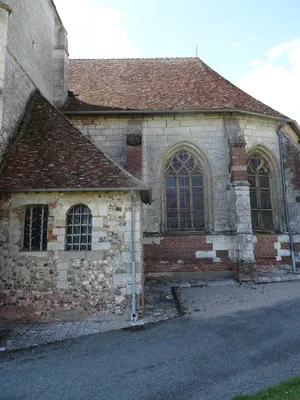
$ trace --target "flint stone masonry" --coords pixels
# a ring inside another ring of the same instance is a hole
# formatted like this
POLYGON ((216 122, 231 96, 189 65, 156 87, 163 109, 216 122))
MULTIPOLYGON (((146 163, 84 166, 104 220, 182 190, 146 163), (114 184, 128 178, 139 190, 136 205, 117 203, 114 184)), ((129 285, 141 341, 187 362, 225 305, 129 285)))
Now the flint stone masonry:
MULTIPOLYGON (((58 318, 60 311, 73 310, 84 314, 113 313, 121 314, 127 311, 132 291, 131 286, 131 199, 129 192, 116 192, 61 193, 23 193, 1 196, 1 213, 4 219, 0 226, 0 318, 18 320, 31 320, 35 319, 50 320, 58 318), (22 251, 24 216, 25 206, 32 204, 47 204, 49 208, 48 233, 53 238, 48 243, 47 251, 39 252, 26 252, 22 251), (77 204, 85 204, 90 208, 92 215, 92 251, 65 251, 65 234, 66 214, 70 207, 77 204), (100 228, 104 235, 99 235, 100 228)), ((135 256, 137 263, 136 281, 137 285, 137 295, 143 295, 143 271, 141 251, 142 236, 140 231, 141 209, 141 200, 136 195, 135 220, 135 256)))

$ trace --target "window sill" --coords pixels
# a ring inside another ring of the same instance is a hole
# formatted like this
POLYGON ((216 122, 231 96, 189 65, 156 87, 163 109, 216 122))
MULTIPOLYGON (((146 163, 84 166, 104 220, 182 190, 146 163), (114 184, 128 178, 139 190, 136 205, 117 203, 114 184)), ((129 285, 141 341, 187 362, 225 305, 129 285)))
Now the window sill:
POLYGON ((211 233, 207 231, 203 230, 173 230, 162 232, 161 233, 162 235, 167 236, 182 236, 201 235, 206 235, 211 233))
POLYGON ((21 256, 36 257, 48 257, 48 251, 32 251, 22 250, 21 248, 20 253, 23 255, 21 256))
POLYGON ((264 235, 264 234, 268 235, 269 234, 278 234, 282 233, 281 231, 276 229, 270 230, 265 230, 253 229, 253 234, 260 234, 264 235))

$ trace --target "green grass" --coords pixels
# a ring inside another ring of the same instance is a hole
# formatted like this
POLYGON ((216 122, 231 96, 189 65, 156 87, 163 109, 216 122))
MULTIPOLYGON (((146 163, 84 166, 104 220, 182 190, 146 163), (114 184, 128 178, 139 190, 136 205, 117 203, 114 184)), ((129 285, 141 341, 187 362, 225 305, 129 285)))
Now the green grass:
POLYGON ((280 384, 276 386, 271 387, 263 391, 258 392, 253 395, 247 395, 237 396, 232 399, 235 400, 286 400, 284 399, 293 400, 300 400, 300 376, 289 380, 280 384))

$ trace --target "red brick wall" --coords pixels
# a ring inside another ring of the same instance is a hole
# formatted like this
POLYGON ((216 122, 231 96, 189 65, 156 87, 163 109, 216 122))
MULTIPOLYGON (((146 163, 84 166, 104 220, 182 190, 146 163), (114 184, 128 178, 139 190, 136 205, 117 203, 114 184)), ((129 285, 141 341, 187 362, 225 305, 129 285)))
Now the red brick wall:
POLYGON ((216 256, 221 258, 221 262, 213 262, 213 258, 196 258, 195 255, 196 251, 202 251, 213 250, 212 244, 206 242, 206 235, 194 235, 192 236, 167 236, 161 239, 159 244, 148 244, 144 245, 144 253, 145 271, 146 273, 169 272, 189 272, 208 271, 231 270, 233 269, 233 264, 228 257, 228 251, 217 251, 216 256))
POLYGON ((277 249, 274 248, 274 243, 277 242, 277 235, 275 234, 263 235, 265 234, 256 234, 257 241, 254 245, 254 253, 256 260, 258 268, 261 266, 265 267, 269 267, 271 268, 277 265, 276 257, 277 255, 277 249))
POLYGON ((133 146, 127 145, 127 170, 133 175, 139 179, 141 179, 142 163, 142 146, 140 145, 133 146))
MULTIPOLYGON (((271 269, 279 265, 286 264, 291 265, 291 257, 289 256, 280 255, 274 245, 278 240, 279 236, 276 234, 268 234, 270 235, 262 234, 256 234, 257 241, 254 245, 254 252, 257 264, 258 269, 264 269, 266 268, 271 269), (276 258, 277 255, 281 256, 281 260, 277 261, 276 258)), ((296 242, 295 241, 294 245, 295 255, 297 259, 300 254, 300 243, 296 242)), ((290 250, 290 246, 289 242, 280 242, 280 250, 290 250)), ((299 268, 300 264, 298 261, 297 265, 299 268)))

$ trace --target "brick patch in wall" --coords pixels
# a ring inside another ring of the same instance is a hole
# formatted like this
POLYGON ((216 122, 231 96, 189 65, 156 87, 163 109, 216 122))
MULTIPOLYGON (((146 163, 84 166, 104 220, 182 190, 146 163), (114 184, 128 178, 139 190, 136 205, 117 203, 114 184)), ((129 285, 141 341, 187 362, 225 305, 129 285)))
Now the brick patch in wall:
POLYGON ((142 162, 142 147, 141 145, 131 146, 127 145, 126 147, 127 151, 127 170, 133 175, 139 179, 141 178, 142 162))
MULTIPOLYGON (((190 236, 169 236, 157 238, 153 237, 153 244, 144 244, 144 251, 145 269, 146 273, 159 272, 196 272, 209 271, 232 270, 234 263, 228 257, 228 250, 213 250, 213 243, 207 243, 207 239, 205 235, 192 235, 190 236)), ((148 237, 145 243, 149 243, 148 237)))

